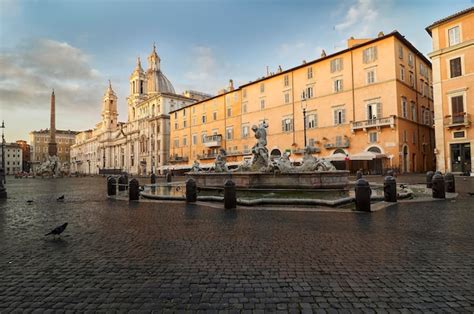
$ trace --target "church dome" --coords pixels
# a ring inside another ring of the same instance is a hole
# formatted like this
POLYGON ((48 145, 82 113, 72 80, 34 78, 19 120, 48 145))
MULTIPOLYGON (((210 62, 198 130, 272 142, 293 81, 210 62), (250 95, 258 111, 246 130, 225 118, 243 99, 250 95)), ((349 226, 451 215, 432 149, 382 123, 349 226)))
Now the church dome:
POLYGON ((162 70, 155 70, 149 69, 147 72, 148 90, 149 93, 168 93, 175 94, 175 90, 172 84, 168 79, 161 71, 162 70))

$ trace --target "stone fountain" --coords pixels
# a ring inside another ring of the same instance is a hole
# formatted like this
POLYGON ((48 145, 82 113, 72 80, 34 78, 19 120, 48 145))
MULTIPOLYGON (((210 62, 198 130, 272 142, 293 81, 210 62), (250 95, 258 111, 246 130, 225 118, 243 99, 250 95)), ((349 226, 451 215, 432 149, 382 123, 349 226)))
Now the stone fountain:
POLYGON ((190 172, 186 173, 186 177, 194 179, 199 188, 222 188, 228 179, 232 179, 237 188, 246 189, 342 189, 347 188, 349 171, 341 170, 336 170, 334 166, 328 161, 323 158, 317 158, 312 155, 313 151, 312 147, 305 147, 302 164, 299 166, 292 165, 289 158, 289 154, 285 152, 279 159, 270 160, 267 145, 267 132, 268 124, 264 122, 258 126, 254 125, 252 128, 257 142, 252 148, 253 157, 252 162, 244 161, 236 170, 229 170, 226 164, 226 153, 224 149, 221 149, 215 160, 215 166, 213 171, 204 171, 200 168, 199 164, 196 160, 190 172))

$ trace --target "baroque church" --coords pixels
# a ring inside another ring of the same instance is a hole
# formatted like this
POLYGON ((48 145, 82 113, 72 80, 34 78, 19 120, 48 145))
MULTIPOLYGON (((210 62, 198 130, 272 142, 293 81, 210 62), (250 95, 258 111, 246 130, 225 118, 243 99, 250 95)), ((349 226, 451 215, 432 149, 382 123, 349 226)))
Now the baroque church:
POLYGON ((83 131, 76 135, 76 142, 71 148, 71 171, 86 174, 104 173, 111 169, 124 171, 132 174, 145 175, 162 172, 168 163, 170 146, 170 121, 169 112, 211 96, 199 92, 187 91, 181 95, 176 93, 174 87, 161 70, 161 60, 157 53, 155 44, 151 53, 148 57, 148 67, 146 71, 142 68, 140 58, 137 58, 137 64, 130 77, 130 93, 127 98, 128 110, 128 117, 127 122, 118 122, 117 98, 110 81, 103 97, 101 119, 94 129, 83 131))

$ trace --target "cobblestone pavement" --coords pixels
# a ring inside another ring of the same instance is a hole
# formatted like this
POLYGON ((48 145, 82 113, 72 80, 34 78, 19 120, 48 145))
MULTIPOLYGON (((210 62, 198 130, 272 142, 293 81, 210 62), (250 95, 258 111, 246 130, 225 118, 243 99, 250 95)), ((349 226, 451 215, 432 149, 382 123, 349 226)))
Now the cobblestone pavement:
POLYGON ((56 180, 26 179, 18 180, 10 179, 7 186, 9 199, 0 203, 0 312, 35 310, 39 312, 52 311, 171 311, 186 310, 207 312, 225 310, 232 312, 309 312, 313 311, 342 312, 428 312, 474 312, 474 198, 424 203, 403 203, 371 214, 359 213, 238 210, 229 212, 221 209, 222 205, 141 202, 132 204, 105 199, 105 178, 69 178, 56 180), (70 223, 60 240, 43 236, 47 231, 64 222, 70 223), (64 204, 55 201, 61 194, 67 195, 64 204), (26 204, 27 199, 35 200, 31 205, 26 204))

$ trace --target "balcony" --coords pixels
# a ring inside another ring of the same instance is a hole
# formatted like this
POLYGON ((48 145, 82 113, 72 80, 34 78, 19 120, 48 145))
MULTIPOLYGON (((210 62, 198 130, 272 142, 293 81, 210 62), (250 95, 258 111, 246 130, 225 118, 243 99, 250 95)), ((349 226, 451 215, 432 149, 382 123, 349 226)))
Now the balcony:
POLYGON ((445 126, 448 128, 465 127, 469 127, 471 123, 471 121, 470 114, 466 113, 467 112, 464 112, 450 116, 446 116, 445 119, 445 126))
POLYGON ((217 155, 217 153, 211 153, 207 154, 197 154, 197 159, 201 160, 210 159, 215 159, 217 155))
POLYGON ((376 128, 378 129, 382 127, 388 126, 392 128, 396 127, 395 126, 395 116, 391 115, 393 116, 388 117, 372 119, 360 121, 356 121, 351 123, 351 131, 354 132, 355 130, 359 130, 361 129, 364 131, 368 131, 366 130, 372 128, 376 128))
POLYGON ((188 160, 189 160, 187 156, 181 156, 175 155, 171 155, 169 159, 169 163, 175 163, 188 162, 188 160))
POLYGON ((332 142, 328 142, 323 145, 325 149, 332 149, 343 148, 347 148, 350 146, 350 142, 349 138, 346 137, 342 138, 342 136, 340 140, 336 140, 332 142))
MULTIPOLYGON (((305 149, 304 148, 300 148, 298 149, 294 149, 292 150, 292 154, 303 154, 305 153, 305 149)), ((321 151, 322 150, 318 147, 310 146, 311 150, 311 153, 320 153, 321 151)))
POLYGON ((221 145, 222 139, 222 135, 220 134, 216 134, 218 135, 214 135, 206 136, 204 137, 203 142, 204 146, 209 147, 220 147, 221 145))

